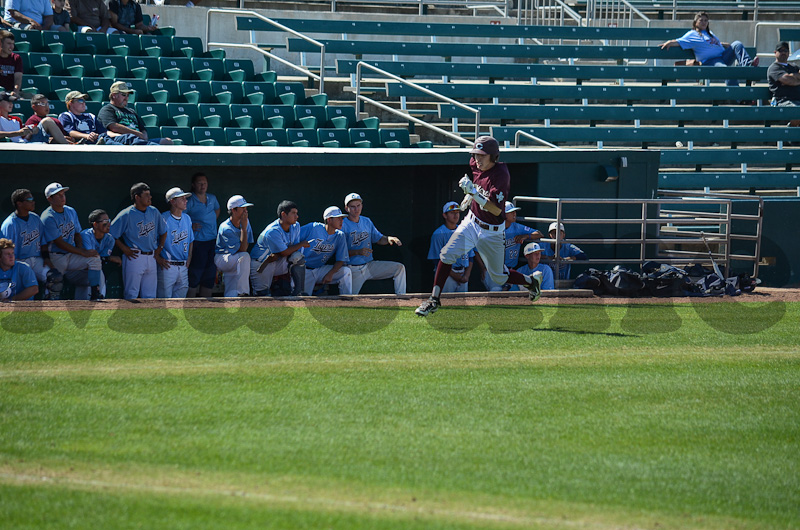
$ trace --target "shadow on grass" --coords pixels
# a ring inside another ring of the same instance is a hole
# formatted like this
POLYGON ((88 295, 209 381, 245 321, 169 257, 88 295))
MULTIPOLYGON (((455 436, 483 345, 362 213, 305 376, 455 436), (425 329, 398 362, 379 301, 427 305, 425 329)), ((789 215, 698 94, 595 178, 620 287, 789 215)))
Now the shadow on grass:
POLYGON ((48 331, 54 327, 54 319, 40 310, 32 311, 23 311, 16 308, 0 320, 0 326, 6 331, 10 333, 21 334, 29 334, 42 333, 48 331))
POLYGON ((620 325, 623 331, 631 333, 644 334, 651 334, 668 333, 676 331, 682 326, 682 321, 675 308, 671 303, 666 303, 662 304, 631 304, 626 306, 626 311, 621 321, 620 325))
POLYGON ((263 308, 244 308, 239 304, 235 304, 236 309, 230 309, 230 300, 220 299, 220 306, 227 309, 210 311, 206 309, 192 309, 184 307, 183 312, 184 317, 191 327, 205 334, 214 335, 221 335, 234 331, 243 326, 258 334, 267 335, 275 333, 284 329, 294 317, 294 308, 287 306, 274 304, 263 308))
POLYGON ((752 334, 766 331, 782 320, 786 313, 786 305, 782 300, 755 305, 738 302, 716 303, 709 303, 693 302, 692 306, 699 317, 714 330, 728 334, 739 335, 752 334))
MULTIPOLYGON (((138 312, 137 318, 130 318, 131 315, 125 310, 115 310, 107 322, 108 327, 112 330, 120 333, 149 335, 162 333, 170 331, 177 326, 177 319, 166 307, 166 301, 153 304, 148 304, 146 310, 138 312)), ((135 304, 139 302, 133 300, 128 303, 135 304)), ((86 310, 87 316, 91 312, 86 310)))
POLYGON ((320 324, 326 328, 337 333, 352 335, 363 335, 382 330, 391 324, 397 317, 401 310, 408 310, 408 308, 400 308, 393 300, 385 299, 383 307, 375 308, 358 308, 341 311, 336 308, 329 308, 312 305, 305 306, 312 317, 320 324))

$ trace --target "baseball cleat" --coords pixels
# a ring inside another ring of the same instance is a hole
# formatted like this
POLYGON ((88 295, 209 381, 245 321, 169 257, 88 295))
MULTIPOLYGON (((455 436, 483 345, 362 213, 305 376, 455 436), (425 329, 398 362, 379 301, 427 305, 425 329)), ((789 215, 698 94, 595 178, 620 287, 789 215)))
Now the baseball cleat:
POLYGON ((531 302, 536 302, 540 298, 541 292, 541 285, 543 276, 541 271, 535 271, 531 276, 531 282, 528 286, 529 294, 529 298, 531 302))
POLYGON ((435 312, 441 305, 439 299, 432 296, 425 301, 415 310, 415 314, 424 317, 435 312))

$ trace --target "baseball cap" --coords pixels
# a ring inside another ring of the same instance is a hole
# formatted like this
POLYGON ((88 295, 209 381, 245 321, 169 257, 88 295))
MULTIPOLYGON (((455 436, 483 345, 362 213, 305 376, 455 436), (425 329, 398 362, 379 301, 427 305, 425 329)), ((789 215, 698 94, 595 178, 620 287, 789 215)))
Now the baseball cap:
POLYGON ((341 209, 335 206, 330 206, 325 210, 323 215, 323 219, 326 220, 330 218, 335 218, 346 217, 347 214, 342 213, 341 209))
POLYGON ((110 94, 121 93, 128 94, 135 92, 129 88, 125 81, 117 81, 111 85, 110 94))
POLYGON ((507 201, 505 203, 505 213, 509 213, 520 210, 522 209, 519 207, 514 206, 513 202, 507 201))
POLYGON ((184 197, 188 197, 192 195, 191 193, 185 192, 179 187, 175 187, 167 191, 165 196, 167 201, 168 202, 175 198, 184 197))
POLYGON ((45 189, 45 193, 46 199, 57 193, 61 191, 65 191, 69 190, 69 187, 65 187, 58 183, 55 182, 48 185, 45 189))
POLYGON ((778 51, 785 48, 788 52, 789 48, 790 50, 789 43, 785 41, 781 41, 783 42, 778 43, 775 48, 775 51, 778 51))
POLYGON ((549 225, 548 232, 555 230, 558 228, 560 232, 561 231, 565 231, 564 225, 561 223, 554 222, 549 225))
POLYGON ((39 101, 46 100, 48 99, 46 95, 40 93, 36 93, 31 99, 32 104, 33 103, 39 101))
POLYGON ((446 203, 443 207, 443 213, 446 213, 452 211, 459 210, 459 203, 458 203, 454 201, 451 201, 446 203))
POLYGON ((253 206, 253 204, 246 201, 242 195, 235 195, 230 197, 227 203, 227 209, 231 210, 234 208, 240 207, 253 206))
POLYGON ((532 242, 527 244, 524 248, 523 255, 527 255, 534 252, 541 252, 542 250, 541 246, 536 242, 532 242))
POLYGON ((74 99, 89 99, 88 95, 80 92, 80 91, 75 90, 68 93, 65 98, 65 102, 68 103, 70 102, 74 99))
POLYGON ((475 142, 473 148, 470 152, 472 154, 497 155, 499 154, 499 146, 497 140, 490 136, 479 136, 475 142))
POLYGON ((14 102, 19 99, 18 97, 14 96, 9 92, 2 91, 1 93, 0 91, 0 101, 3 101, 14 102))
POLYGON ((356 200, 361 200, 363 201, 362 197, 359 194, 355 193, 349 193, 345 198, 344 203, 346 207, 351 201, 356 200))

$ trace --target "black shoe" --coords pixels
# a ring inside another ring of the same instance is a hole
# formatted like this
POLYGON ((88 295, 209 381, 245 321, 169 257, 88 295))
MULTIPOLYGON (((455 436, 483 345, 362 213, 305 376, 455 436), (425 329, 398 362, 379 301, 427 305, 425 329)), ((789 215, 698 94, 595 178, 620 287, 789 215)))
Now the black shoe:
POLYGON ((439 299, 432 296, 425 301, 415 310, 415 314, 424 317, 437 311, 441 304, 439 299))
POLYGON ((99 301, 104 299, 104 297, 100 292, 100 291, 99 287, 95 286, 94 285, 91 289, 91 293, 90 300, 93 301, 99 301))

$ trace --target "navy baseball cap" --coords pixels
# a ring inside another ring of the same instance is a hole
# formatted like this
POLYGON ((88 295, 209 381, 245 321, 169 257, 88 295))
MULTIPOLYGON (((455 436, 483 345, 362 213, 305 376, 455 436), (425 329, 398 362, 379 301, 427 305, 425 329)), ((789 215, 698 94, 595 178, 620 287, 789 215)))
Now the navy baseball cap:
POLYGON ((481 136, 476 139, 473 148, 470 152, 472 154, 497 155, 499 154, 499 145, 496 139, 490 136, 481 136))
POLYGON ((790 50, 789 43, 785 41, 778 43, 775 48, 775 51, 779 51, 785 48, 788 52, 790 50))

